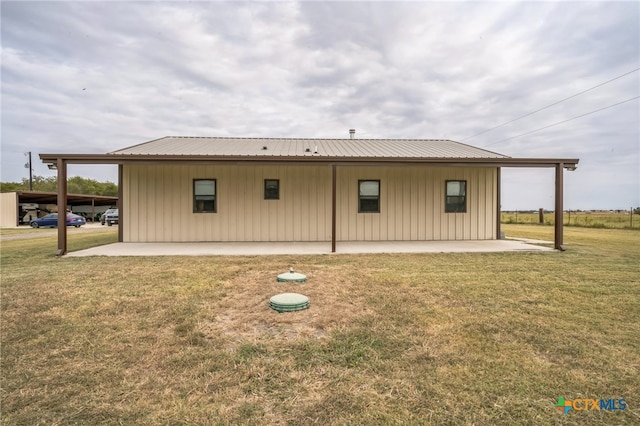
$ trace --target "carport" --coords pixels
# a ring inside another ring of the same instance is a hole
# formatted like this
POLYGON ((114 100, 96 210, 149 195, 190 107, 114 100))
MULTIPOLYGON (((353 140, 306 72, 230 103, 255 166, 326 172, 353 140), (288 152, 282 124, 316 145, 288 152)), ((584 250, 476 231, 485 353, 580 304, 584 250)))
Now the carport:
MULTIPOLYGON (((57 205, 60 210, 60 204, 57 192, 23 191, 17 191, 2 194, 2 227, 18 227, 20 218, 19 211, 20 204, 29 203, 42 205, 47 204, 57 205)), ((72 208, 79 206, 92 206, 92 217, 95 216, 95 207, 104 206, 116 206, 118 201, 118 197, 80 194, 67 194, 66 201, 63 202, 65 207, 69 206, 72 208)))

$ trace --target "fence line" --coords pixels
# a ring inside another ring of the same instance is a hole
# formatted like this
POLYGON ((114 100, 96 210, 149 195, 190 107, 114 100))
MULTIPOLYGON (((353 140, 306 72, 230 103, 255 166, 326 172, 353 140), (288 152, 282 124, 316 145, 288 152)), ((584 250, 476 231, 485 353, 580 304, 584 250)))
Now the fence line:
MULTIPOLYGON (((568 210, 564 212, 564 226, 572 226, 594 228, 629 229, 640 229, 640 215, 633 215, 633 208, 628 211, 614 212, 588 211, 582 211, 568 210)), ((542 215, 542 223, 540 222, 541 216, 539 211, 526 210, 528 211, 505 211, 501 212, 501 223, 510 224, 530 224, 555 225, 555 216, 553 212, 545 211, 542 215)))

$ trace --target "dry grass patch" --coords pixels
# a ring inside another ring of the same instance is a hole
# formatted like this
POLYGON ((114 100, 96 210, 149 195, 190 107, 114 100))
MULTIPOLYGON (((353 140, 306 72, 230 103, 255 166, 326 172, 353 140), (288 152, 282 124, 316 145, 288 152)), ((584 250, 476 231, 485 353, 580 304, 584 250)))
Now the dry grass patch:
POLYGON ((308 283, 294 283, 276 282, 276 276, 288 270, 288 264, 282 261, 267 265, 256 257, 256 262, 260 263, 260 268, 253 267, 248 264, 244 267, 238 267, 223 284, 222 298, 214 301, 206 308, 220 313, 205 323, 199 325, 199 330, 206 336, 222 334, 228 337, 232 346, 244 341, 259 342, 265 339, 272 343, 293 341, 300 337, 305 338, 326 338, 331 329, 352 323, 355 318, 364 316, 369 312, 361 297, 353 293, 354 281, 348 278, 350 274, 343 267, 336 265, 300 265, 308 279, 308 283), (289 313, 279 313, 268 308, 268 301, 271 296, 287 292, 301 293, 309 297, 313 308, 309 310, 289 313))
MULTIPOLYGON (((423 254, 241 257, 53 258, 54 248, 42 248, 42 241, 8 241, 2 247, 2 423, 7 424, 549 424, 637 424, 640 381, 640 286, 638 270, 640 247, 631 243, 638 232, 576 228, 564 233, 570 249, 564 253, 423 254), (558 398, 626 398, 630 408, 623 412, 574 412, 564 416, 552 406, 558 398), (310 310, 279 314, 268 307, 269 297, 281 292, 297 292, 310 296, 310 310), (308 277, 308 283, 278 283, 275 278, 291 266, 308 277)), ((513 227, 506 234, 545 239, 543 226, 513 227)), ((73 236, 75 250, 102 242, 109 236, 73 236)))

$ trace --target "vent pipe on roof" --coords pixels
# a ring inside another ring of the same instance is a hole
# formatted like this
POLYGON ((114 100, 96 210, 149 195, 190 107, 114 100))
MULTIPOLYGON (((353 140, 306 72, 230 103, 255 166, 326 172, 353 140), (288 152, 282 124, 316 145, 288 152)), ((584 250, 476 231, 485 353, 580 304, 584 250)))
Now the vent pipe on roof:
POLYGON ((350 129, 349 131, 350 135, 350 139, 354 139, 355 138, 355 134, 356 130, 354 129, 350 129))

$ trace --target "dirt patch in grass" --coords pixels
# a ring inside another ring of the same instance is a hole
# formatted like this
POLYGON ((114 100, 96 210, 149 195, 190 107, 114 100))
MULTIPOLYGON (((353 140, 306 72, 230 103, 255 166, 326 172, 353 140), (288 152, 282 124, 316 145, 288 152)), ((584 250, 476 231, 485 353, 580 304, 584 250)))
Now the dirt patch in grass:
POLYGON ((307 276, 308 280, 304 283, 276 282, 277 275, 289 269, 285 262, 281 267, 264 270, 250 269, 240 270, 230 279, 225 282, 222 300, 217 300, 209 307, 204 308, 216 313, 206 322, 199 324, 199 331, 208 336, 223 334, 233 349, 243 341, 257 342, 266 340, 270 342, 290 342, 299 339, 319 339, 326 338, 332 329, 350 324, 357 318, 365 316, 370 313, 360 295, 353 294, 351 290, 354 284, 344 272, 342 268, 315 266, 299 271, 307 276), (300 293, 310 298, 310 309, 296 312, 279 313, 269 308, 268 304, 270 297, 282 293, 300 293))

